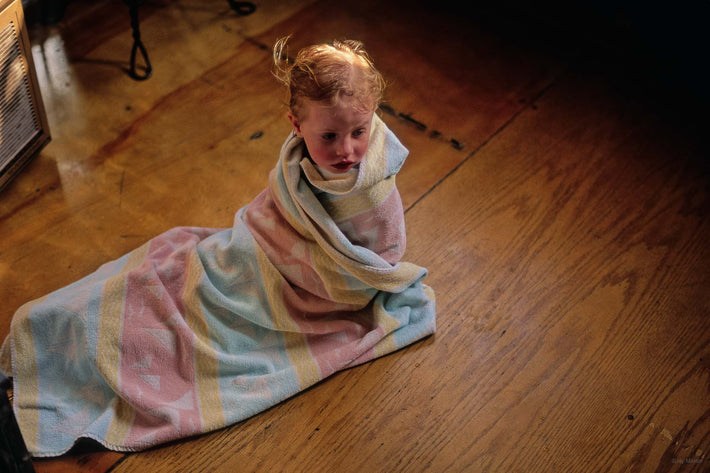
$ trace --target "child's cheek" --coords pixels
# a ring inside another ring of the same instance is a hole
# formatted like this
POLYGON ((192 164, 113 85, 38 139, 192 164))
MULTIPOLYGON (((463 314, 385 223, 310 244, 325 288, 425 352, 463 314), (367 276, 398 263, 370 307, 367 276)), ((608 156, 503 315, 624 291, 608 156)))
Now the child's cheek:
POLYGON ((358 152, 357 154, 359 158, 362 158, 366 152, 368 147, 367 144, 363 144, 358 150, 358 152))

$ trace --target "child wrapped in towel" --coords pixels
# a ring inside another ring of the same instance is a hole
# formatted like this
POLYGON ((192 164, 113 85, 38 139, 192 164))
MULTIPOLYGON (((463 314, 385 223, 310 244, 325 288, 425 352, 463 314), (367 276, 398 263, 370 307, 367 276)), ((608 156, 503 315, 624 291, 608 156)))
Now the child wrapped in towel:
POLYGON ((232 229, 183 227, 171 229, 77 282, 19 308, 0 354, 2 369, 13 377, 14 409, 28 449, 36 457, 65 454, 79 438, 92 438, 111 450, 139 451, 163 442, 217 429, 247 418, 303 390, 334 373, 391 352, 435 332, 434 292, 422 283, 426 269, 400 260, 405 248, 404 214, 394 178, 409 153, 375 113, 382 95, 383 81, 359 41, 341 41, 304 48, 291 63, 282 53, 287 40, 280 40, 273 49, 277 76, 289 87, 289 117, 294 129, 284 144, 266 190, 237 212, 232 229))

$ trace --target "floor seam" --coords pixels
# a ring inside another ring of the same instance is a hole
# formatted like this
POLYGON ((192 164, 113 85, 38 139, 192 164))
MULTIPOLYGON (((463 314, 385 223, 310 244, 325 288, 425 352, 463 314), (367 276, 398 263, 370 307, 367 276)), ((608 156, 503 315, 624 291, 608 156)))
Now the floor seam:
POLYGON ((466 163, 491 141, 501 133, 521 115, 526 110, 535 108, 535 102, 539 100, 546 92, 558 82, 559 78, 565 74, 566 70, 563 70, 559 75, 552 80, 528 101, 527 105, 522 107, 516 112, 496 130, 483 141, 460 162, 455 166, 404 210, 405 214, 412 209, 430 194, 461 167, 466 163))

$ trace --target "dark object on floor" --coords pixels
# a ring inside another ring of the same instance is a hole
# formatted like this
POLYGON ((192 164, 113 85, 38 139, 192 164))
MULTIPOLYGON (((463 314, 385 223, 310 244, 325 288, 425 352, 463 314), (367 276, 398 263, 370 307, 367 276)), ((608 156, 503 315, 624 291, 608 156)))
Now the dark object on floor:
POLYGON ((240 16, 244 16, 248 15, 252 13, 256 10, 256 6, 251 2, 247 2, 231 0, 227 0, 231 8, 240 16))
POLYGON ((142 0, 123 0, 129 6, 129 10, 131 22, 133 41, 134 39, 130 57, 130 68, 128 72, 131 78, 140 81, 148 79, 152 73, 152 67, 146 49, 141 41, 140 34, 138 14, 138 9, 142 2, 142 0), (138 50, 140 52, 144 63, 143 72, 141 75, 137 71, 136 59, 138 50))
POLYGON ((0 370, 0 471, 10 473, 34 473, 34 469, 18 426, 6 391, 11 385, 10 380, 0 370))
MULTIPOLYGON (((123 0, 129 7, 131 21, 132 33, 134 41, 131 52, 130 59, 130 68, 128 72, 129 76, 135 80, 140 81, 148 79, 152 73, 152 66, 148 57, 147 51, 141 40, 138 15, 138 9, 143 0, 123 0), (140 52, 144 62, 143 73, 139 74, 136 62, 137 52, 140 52)), ((232 0, 228 0, 230 7, 240 16, 245 16, 251 14, 256 10, 256 6, 251 2, 245 2, 232 0)))

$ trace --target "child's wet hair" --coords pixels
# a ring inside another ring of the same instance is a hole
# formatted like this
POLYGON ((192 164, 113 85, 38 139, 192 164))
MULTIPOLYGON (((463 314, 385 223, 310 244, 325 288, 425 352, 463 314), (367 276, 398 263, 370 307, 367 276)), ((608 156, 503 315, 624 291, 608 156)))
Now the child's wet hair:
POLYGON ((379 105, 382 99, 385 83, 366 51, 362 42, 353 40, 336 40, 306 47, 300 50, 294 60, 287 56, 287 44, 290 37, 284 37, 276 42, 273 50, 274 74, 288 89, 288 105, 292 114, 300 119, 304 119, 302 106, 304 99, 333 105, 344 98, 354 99, 354 105, 364 111, 374 111, 379 105))

